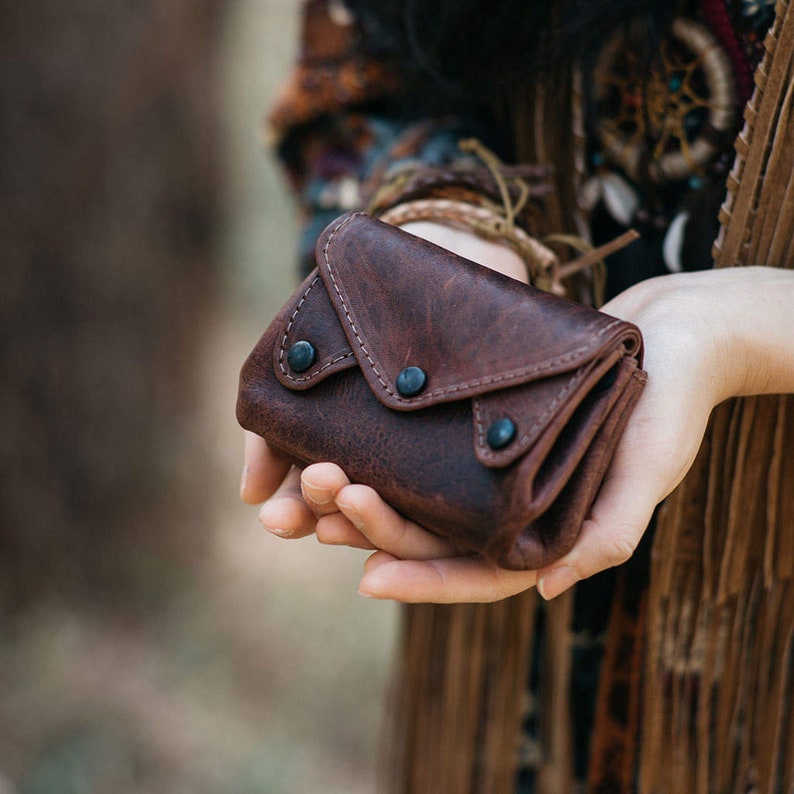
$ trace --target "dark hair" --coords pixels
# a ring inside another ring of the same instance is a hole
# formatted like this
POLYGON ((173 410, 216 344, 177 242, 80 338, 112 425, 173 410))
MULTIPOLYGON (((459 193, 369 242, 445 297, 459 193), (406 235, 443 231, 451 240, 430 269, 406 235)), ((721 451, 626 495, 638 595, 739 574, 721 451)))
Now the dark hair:
POLYGON ((431 76, 445 91, 476 99, 515 84, 531 76, 583 58, 612 31, 639 17, 645 17, 650 36, 655 37, 668 24, 677 3, 657 0, 404 0, 347 0, 359 15, 371 39, 388 49, 404 56, 404 66, 419 79, 431 76))

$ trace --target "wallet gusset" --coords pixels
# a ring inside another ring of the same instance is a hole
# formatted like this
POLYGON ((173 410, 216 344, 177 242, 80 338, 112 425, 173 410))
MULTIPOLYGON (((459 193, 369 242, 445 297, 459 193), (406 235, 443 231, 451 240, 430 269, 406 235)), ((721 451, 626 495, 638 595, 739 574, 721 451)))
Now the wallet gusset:
POLYGON ((372 485, 399 513, 508 569, 536 569, 561 557, 572 547, 598 491, 622 430, 646 380, 641 367, 642 340, 638 328, 595 310, 519 283, 360 212, 344 215, 325 230, 317 243, 317 266, 275 318, 243 366, 237 410, 240 425, 260 435, 300 467, 323 460, 338 463, 352 481, 372 485))

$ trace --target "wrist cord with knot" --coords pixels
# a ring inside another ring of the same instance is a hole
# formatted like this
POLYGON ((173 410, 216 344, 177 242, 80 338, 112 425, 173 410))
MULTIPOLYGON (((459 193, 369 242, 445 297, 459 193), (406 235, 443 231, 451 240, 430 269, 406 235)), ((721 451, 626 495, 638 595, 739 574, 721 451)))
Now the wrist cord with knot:
POLYGON ((399 174, 379 190, 370 205, 370 212, 385 222, 398 226, 417 221, 432 221, 469 231, 488 241, 504 243, 517 253, 526 266, 529 283, 535 287, 561 295, 568 295, 564 282, 576 274, 590 270, 593 305, 602 306, 606 276, 604 258, 630 243, 640 235, 632 230, 596 249, 577 235, 555 234, 538 240, 516 223, 516 219, 524 212, 531 197, 543 194, 543 189, 528 184, 524 175, 539 177, 543 170, 532 166, 505 166, 496 155, 476 139, 463 139, 458 144, 462 152, 476 155, 486 167, 489 185, 484 189, 485 179, 469 166, 460 169, 456 176, 455 171, 434 169, 399 174), (579 257, 563 263, 549 245, 565 246, 581 253, 579 257), (494 192, 498 197, 498 203, 489 198, 494 192), (415 196, 429 193, 430 197, 416 198, 415 196))

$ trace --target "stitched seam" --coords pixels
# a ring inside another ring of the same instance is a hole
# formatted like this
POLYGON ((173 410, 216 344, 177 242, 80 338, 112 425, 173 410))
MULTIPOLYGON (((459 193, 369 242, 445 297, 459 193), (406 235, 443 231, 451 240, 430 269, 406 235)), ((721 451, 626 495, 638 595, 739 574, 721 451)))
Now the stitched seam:
POLYGON ((513 370, 497 375, 475 380, 465 383, 439 389, 424 396, 425 400, 435 396, 439 396, 478 387, 497 384, 506 381, 510 381, 548 370, 561 363, 565 363, 576 358, 593 346, 589 345, 577 349, 568 354, 538 365, 534 365, 518 370, 513 370))
POLYGON ((295 377, 288 372, 283 362, 287 340, 296 319, 314 286, 321 280, 318 274, 309 285, 299 301, 289 320, 284 334, 281 341, 278 358, 279 366, 284 377, 288 380, 294 383, 305 383, 317 377, 329 367, 341 361, 354 355, 352 351, 337 357, 328 362, 318 369, 312 371, 309 375, 300 377, 295 377))
POLYGON ((383 389, 395 400, 415 406, 420 406, 436 397, 448 395, 474 388, 492 385, 521 378, 542 372, 572 360, 595 347, 595 340, 622 321, 615 319, 599 330, 590 342, 564 355, 524 368, 432 391, 416 399, 403 399, 393 392, 383 378, 365 345, 351 316, 346 302, 337 283, 329 257, 330 247, 337 233, 350 221, 363 213, 357 213, 349 216, 332 230, 324 247, 323 254, 325 263, 334 288, 342 305, 345 315, 359 345, 383 389))
POLYGON ((391 396, 403 402, 403 400, 395 395, 383 379, 362 340, 349 312, 347 305, 338 285, 334 275, 333 269, 330 263, 328 254, 330 246, 335 236, 340 229, 357 215, 351 215, 332 230, 327 241, 323 252, 325 263, 332 281, 333 286, 341 302, 346 317, 360 347, 367 359, 374 373, 384 389, 391 396))
POLYGON ((325 370, 331 366, 347 358, 353 357, 354 353, 352 351, 340 356, 339 356, 324 364, 323 366, 316 370, 311 372, 308 376, 300 377, 295 377, 284 371, 283 366, 282 368, 285 378, 296 383, 304 383, 309 381, 320 375, 325 370))
POLYGON ((297 380, 288 374, 283 362, 285 346, 292 327, 302 307, 316 283, 321 279, 318 274, 309 285, 299 301, 288 322, 280 344, 278 360, 280 369, 285 377, 292 380, 297 380))
MULTIPOLYGON (((481 404, 481 400, 476 397, 473 401, 474 414, 477 426, 478 434, 478 446, 482 449, 485 445, 484 423, 482 419, 481 404)), ((486 455, 490 454, 485 450, 486 455)))
MULTIPOLYGON (((573 390, 574 384, 582 380, 584 368, 580 368, 569 381, 565 384, 546 410, 522 436, 516 445, 520 447, 529 441, 534 440, 539 429, 562 401, 573 390)), ((485 448, 485 440, 484 423, 480 409, 480 400, 475 398, 475 415, 478 426, 478 443, 483 449, 483 456, 490 460, 499 460, 502 456, 497 453, 489 451, 485 448)))
POLYGON ((532 437, 548 418, 556 409, 565 397, 569 395, 576 384, 582 380, 583 373, 580 368, 573 376, 570 380, 561 390, 553 401, 549 405, 547 409, 522 438, 522 444, 527 439, 532 437))
POLYGON ((569 353, 541 363, 517 370, 513 370, 501 374, 434 391, 424 396, 425 400, 435 396, 446 394, 486 385, 490 385, 504 381, 517 379, 548 370, 558 365, 572 360, 596 346, 594 341, 622 321, 615 319, 597 332, 590 343, 580 347, 569 353))

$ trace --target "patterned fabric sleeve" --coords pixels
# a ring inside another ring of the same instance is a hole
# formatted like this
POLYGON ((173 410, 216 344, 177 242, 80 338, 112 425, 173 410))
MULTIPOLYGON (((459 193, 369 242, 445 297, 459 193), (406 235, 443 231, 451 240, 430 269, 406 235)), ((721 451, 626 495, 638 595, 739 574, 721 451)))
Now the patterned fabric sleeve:
POLYGON ((313 246, 324 226, 344 211, 366 208, 379 188, 402 169, 456 167, 473 157, 458 150, 458 140, 471 135, 483 137, 482 122, 453 116, 436 119, 406 116, 400 101, 401 78, 398 57, 389 51, 387 44, 368 35, 340 0, 305 0, 302 9, 302 38, 298 61, 267 117, 268 137, 273 141, 297 199, 303 222, 299 254, 300 271, 305 275, 314 267, 313 246))

